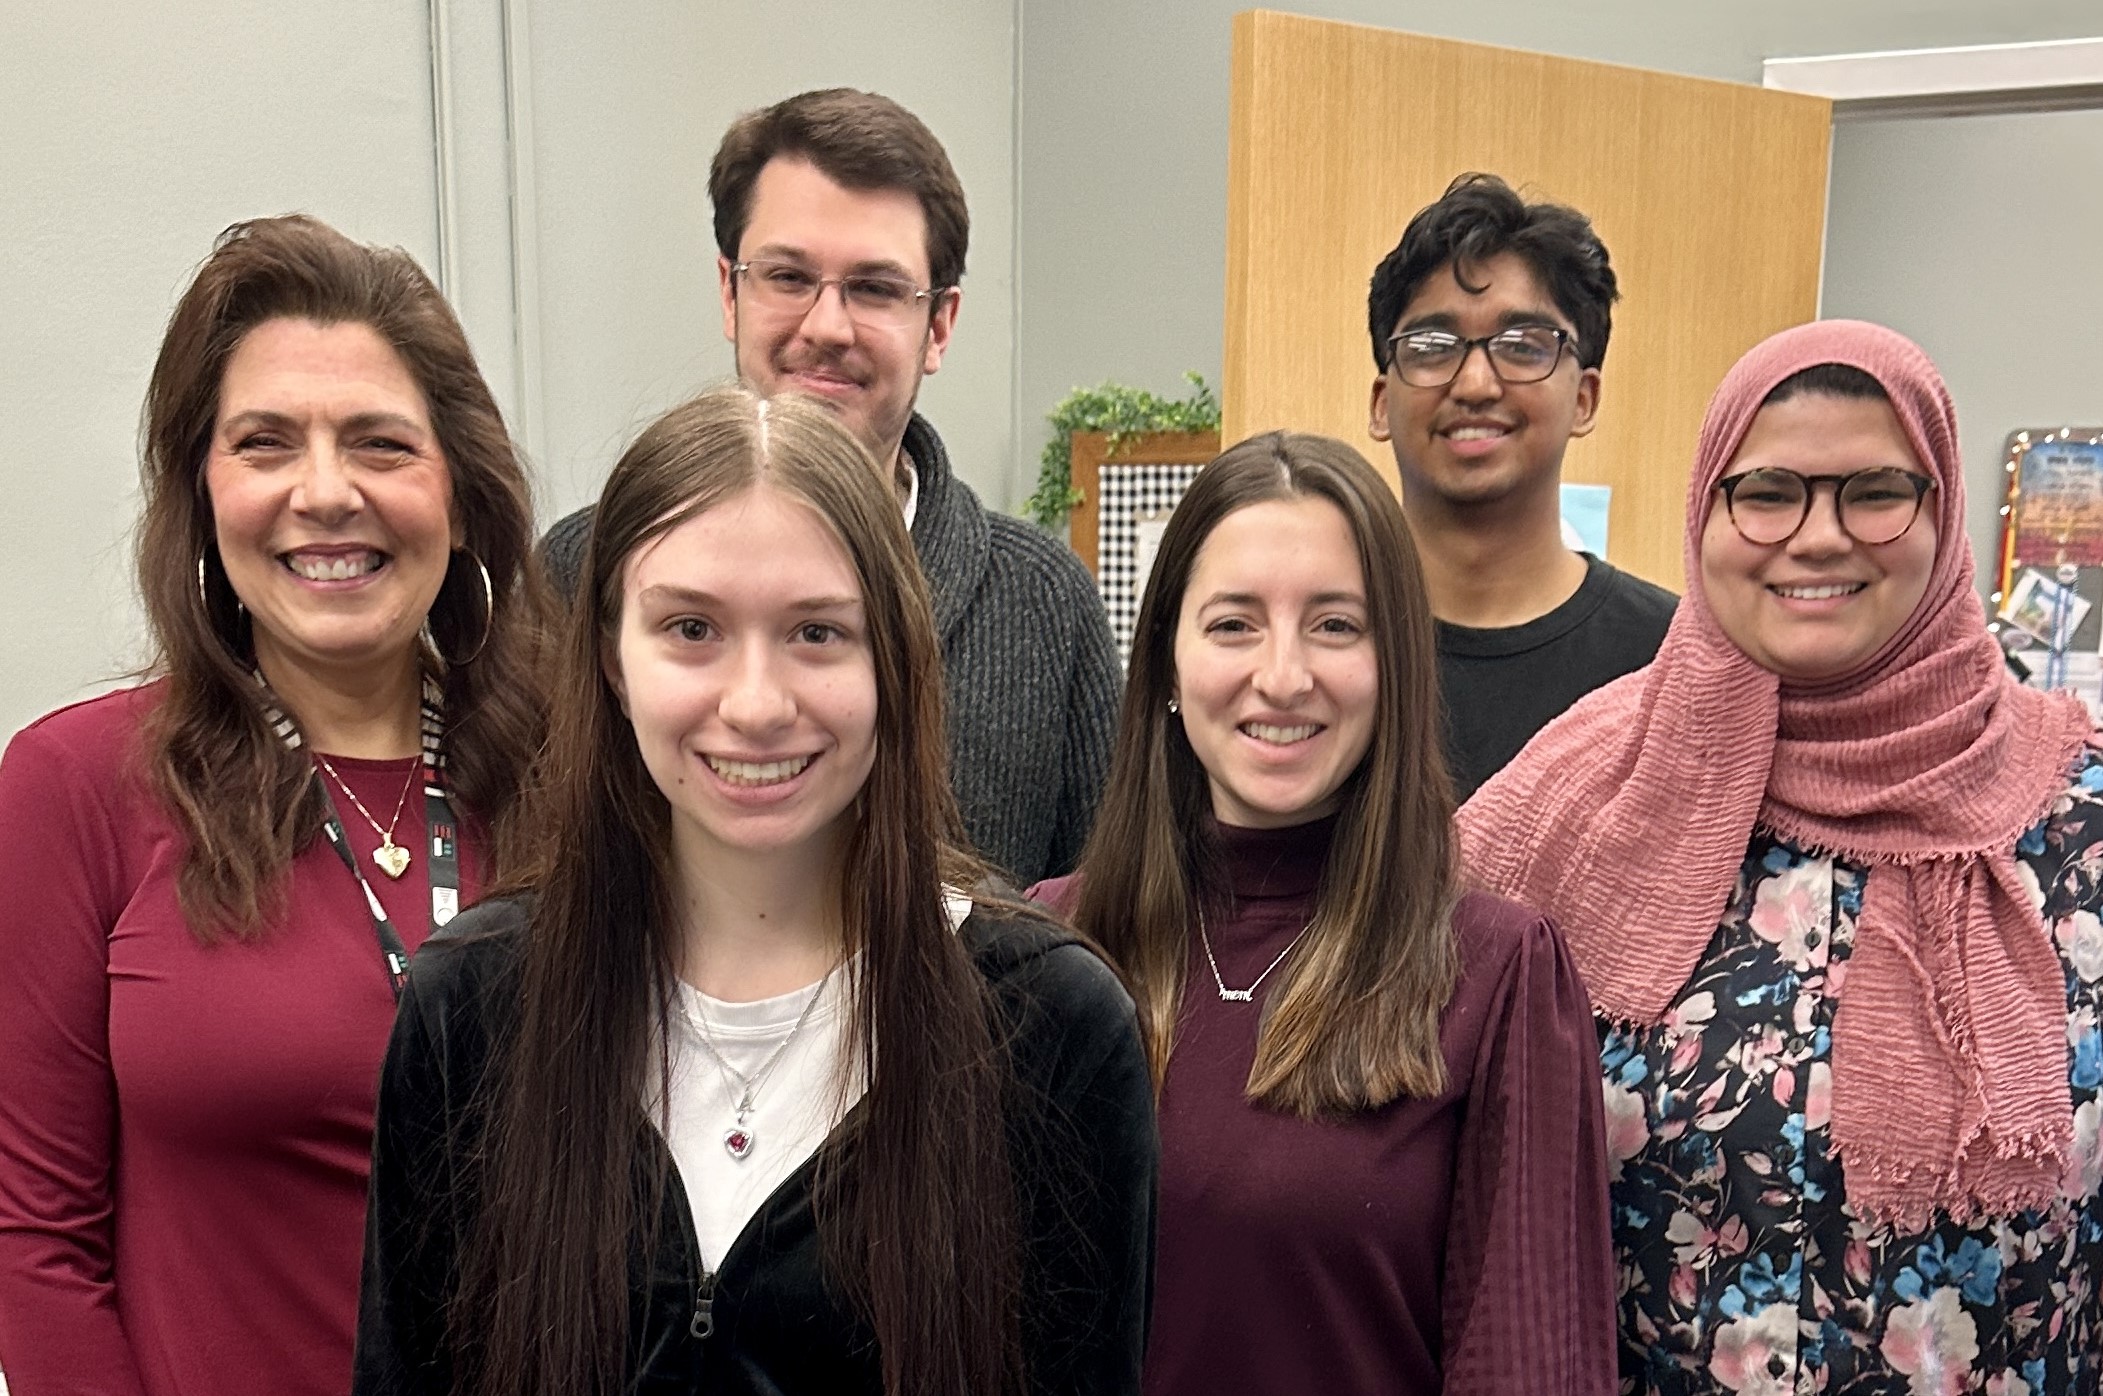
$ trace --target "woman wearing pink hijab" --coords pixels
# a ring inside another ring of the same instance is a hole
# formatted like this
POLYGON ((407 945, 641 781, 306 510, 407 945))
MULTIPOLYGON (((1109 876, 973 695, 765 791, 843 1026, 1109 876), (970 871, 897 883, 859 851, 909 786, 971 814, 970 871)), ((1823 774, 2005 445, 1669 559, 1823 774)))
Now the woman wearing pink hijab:
POLYGON ((1874 324, 1822 321, 1773 336, 1736 364, 1709 405, 1689 492, 1685 596, 1655 664, 1595 693, 1543 733, 1461 812, 1464 855, 1476 882, 1549 913, 1564 929, 1600 1019, 1620 1282, 1623 1390, 1647 1393, 1910 1393, 2066 1396, 2103 1390, 2103 1220, 2097 1089, 2103 1082, 2103 764, 2078 701, 2019 688, 2007 675, 1973 589, 1954 413, 1939 374, 1918 346, 1874 324))

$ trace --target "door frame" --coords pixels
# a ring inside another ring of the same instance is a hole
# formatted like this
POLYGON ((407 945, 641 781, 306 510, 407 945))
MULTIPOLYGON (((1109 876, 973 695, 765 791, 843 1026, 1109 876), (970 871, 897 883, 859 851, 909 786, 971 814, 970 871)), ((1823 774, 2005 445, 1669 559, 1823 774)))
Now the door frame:
POLYGON ((1763 61, 1763 87, 1831 99, 1835 123, 1852 120, 2085 110, 2103 107, 2103 37, 1779 58, 1763 61))

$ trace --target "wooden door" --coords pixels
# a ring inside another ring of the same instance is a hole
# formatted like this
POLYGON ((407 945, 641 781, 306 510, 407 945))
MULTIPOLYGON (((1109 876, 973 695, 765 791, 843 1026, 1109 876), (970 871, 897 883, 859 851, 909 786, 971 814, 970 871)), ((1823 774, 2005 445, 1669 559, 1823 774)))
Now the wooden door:
POLYGON ((1826 99, 1256 10, 1234 19, 1222 437, 1229 442, 1278 426, 1333 435, 1358 446, 1393 483, 1393 454, 1366 434, 1374 362, 1365 314, 1369 278, 1411 217, 1462 171, 1496 172, 1528 196, 1570 204, 1589 215, 1611 254, 1622 292, 1603 373, 1599 426, 1565 457, 1564 480, 1613 486, 1608 555, 1618 566, 1679 589, 1684 488, 1707 397, 1736 358, 1765 335, 1817 315, 1832 105, 1826 99))

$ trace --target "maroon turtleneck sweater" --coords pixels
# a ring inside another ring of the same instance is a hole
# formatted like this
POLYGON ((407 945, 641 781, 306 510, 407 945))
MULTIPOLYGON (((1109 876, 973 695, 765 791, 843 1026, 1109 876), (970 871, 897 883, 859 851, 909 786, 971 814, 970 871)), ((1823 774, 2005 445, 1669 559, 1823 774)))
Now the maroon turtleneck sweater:
MULTIPOLYGON (((1589 1396, 1614 1390, 1614 1293, 1596 1040, 1586 995, 1558 934, 1536 914, 1487 896, 1467 895, 1453 915, 1463 969, 1440 1025, 1448 1088, 1435 1099, 1402 1099, 1344 1120, 1309 1122, 1254 1105, 1245 1098, 1263 997, 1285 972, 1271 975, 1253 1003, 1223 1001, 1194 934, 1176 1042, 1159 1108, 1161 1159, 1155 1294, 1145 1376, 1147 1396, 1207 1396, 1224 1391, 1381 1396, 1589 1396)), ((1275 832, 1222 828, 1235 910, 1207 928, 1227 987, 1246 988, 1309 921, 1334 824, 1329 820, 1275 832)), ((1032 889, 1052 906, 1071 906, 1074 878, 1032 889)))

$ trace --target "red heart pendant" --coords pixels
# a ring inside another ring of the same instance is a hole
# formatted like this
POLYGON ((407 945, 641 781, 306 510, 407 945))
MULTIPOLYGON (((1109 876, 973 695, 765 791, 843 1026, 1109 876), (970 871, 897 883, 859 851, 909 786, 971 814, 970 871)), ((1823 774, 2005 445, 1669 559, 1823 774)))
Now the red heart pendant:
POLYGON ((724 1144, 728 1153, 735 1159, 741 1161, 749 1155, 754 1145, 754 1136, 748 1129, 741 1127, 733 1127, 724 1135, 724 1144))

